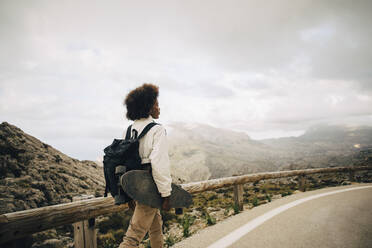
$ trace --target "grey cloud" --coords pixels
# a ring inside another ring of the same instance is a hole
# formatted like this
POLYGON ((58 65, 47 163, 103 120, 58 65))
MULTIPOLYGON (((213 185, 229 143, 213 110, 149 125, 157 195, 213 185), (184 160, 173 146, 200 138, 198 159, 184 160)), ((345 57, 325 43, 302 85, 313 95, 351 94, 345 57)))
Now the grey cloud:
POLYGON ((229 98, 234 96, 235 94, 233 90, 227 87, 221 85, 205 82, 206 83, 200 82, 195 89, 190 90, 193 92, 190 94, 193 94, 197 96, 211 98, 229 98))
POLYGON ((370 79, 362 80, 358 82, 356 83, 358 83, 361 90, 364 91, 366 90, 372 92, 372 73, 370 76, 370 79))
MULTIPOLYGON (((99 51, 93 46, 110 49, 120 47, 123 60, 130 57, 148 60, 164 57, 164 50, 170 58, 181 58, 192 57, 196 60, 202 56, 210 59, 212 63, 227 70, 240 71, 257 71, 266 72, 271 69, 280 70, 291 67, 288 73, 298 72, 291 65, 300 56, 308 59, 312 75, 316 78, 347 78, 359 81, 369 77, 372 57, 369 47, 372 38, 370 26, 372 5, 371 1, 279 1, 260 2, 256 1, 218 1, 213 3, 213 9, 209 3, 202 4, 198 1, 190 1, 176 4, 172 1, 165 1, 160 4, 147 3, 145 7, 141 3, 125 2, 116 2, 109 4, 82 1, 72 4, 42 4, 38 2, 38 6, 6 6, 11 2, 4 2, 5 9, 13 8, 15 12, 21 9, 18 19, 9 17, 9 14, 2 17, 5 28, 3 35, 12 29, 15 36, 6 36, 9 45, 15 40, 22 43, 7 46, 7 50, 23 57, 31 51, 26 48, 35 43, 35 30, 40 37, 52 34, 52 37, 64 42, 69 36, 81 42, 67 44, 69 48, 89 47, 95 51, 99 51), (302 33, 329 25, 334 33, 324 41, 303 40, 302 33), (13 46, 17 49, 8 49, 13 46)), ((14 58, 8 57, 11 62, 14 58)))
POLYGON ((257 78, 254 78, 250 79, 242 79, 238 81, 239 80, 234 80, 232 83, 233 86, 238 88, 240 89, 244 89, 263 90, 268 89, 270 88, 270 84, 263 79, 257 78))
MULTIPOLYGON (((270 69, 282 70, 290 67, 292 63, 300 57, 307 59, 312 75, 317 78, 362 80, 370 77, 371 73, 370 65, 372 61, 372 54, 369 47, 372 42, 372 32, 370 28, 372 5, 372 1, 358 1, 354 2, 346 1, 289 1, 255 2, 245 1, 234 5, 230 2, 225 4, 220 2, 215 8, 208 12, 206 6, 202 6, 196 14, 195 22, 201 23, 198 32, 198 42, 209 55, 214 56, 216 63, 231 70, 240 71, 259 71, 266 72, 270 69), (301 35, 304 31, 318 29, 328 25, 331 27, 332 34, 327 37, 318 37, 318 41, 304 41, 301 35), (239 10, 233 7, 239 5, 239 10)), ((297 69, 292 67, 287 73, 298 73, 297 69)))
POLYGON ((110 137, 114 138, 120 138, 123 133, 125 128, 118 125, 114 126, 110 125, 110 123, 102 124, 96 125, 98 124, 94 124, 82 123, 79 119, 79 122, 58 122, 61 124, 57 128, 53 128, 49 126, 44 126, 37 131, 35 131, 43 134, 43 136, 47 137, 52 140, 63 140, 76 139, 78 136, 78 139, 82 139, 97 140, 97 141, 104 140, 110 140, 110 137), (85 128, 88 126, 89 124, 89 128, 85 128))

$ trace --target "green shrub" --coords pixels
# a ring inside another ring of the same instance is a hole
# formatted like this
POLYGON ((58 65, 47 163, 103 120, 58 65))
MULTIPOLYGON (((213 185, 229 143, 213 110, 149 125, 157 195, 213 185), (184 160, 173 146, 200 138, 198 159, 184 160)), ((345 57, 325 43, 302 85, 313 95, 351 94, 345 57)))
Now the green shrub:
POLYGON ((113 243, 107 240, 105 240, 102 246, 104 248, 116 248, 117 246, 113 243))
POLYGON ((233 206, 234 214, 235 215, 239 213, 240 212, 239 205, 238 204, 234 204, 233 206))
POLYGON ((105 234, 98 234, 97 240, 98 242, 98 247, 108 247, 106 248, 118 247, 121 242, 122 242, 124 234, 124 230, 122 229, 115 230, 111 229, 105 234))
POLYGON ((98 235, 97 244, 98 242, 98 247, 109 248, 113 248, 117 247, 117 245, 115 241, 114 237, 112 233, 106 233, 108 234, 98 235))
POLYGON ((120 229, 112 231, 113 236, 116 243, 119 244, 122 242, 124 234, 124 230, 123 229, 120 229))
POLYGON ((225 193, 229 191, 230 190, 232 189, 226 188, 221 188, 219 189, 218 189, 214 192, 219 193, 225 193))
POLYGON ((206 211, 204 215, 208 226, 216 224, 216 219, 210 216, 211 215, 207 212, 206 211))
POLYGON ((117 230, 115 229, 120 229, 127 230, 127 228, 128 228, 131 216, 129 213, 125 212, 119 212, 117 213, 109 214, 107 219, 103 220, 100 222, 99 222, 97 226, 98 226, 99 232, 103 234, 107 233, 110 229, 117 230))
POLYGON ((190 232, 189 230, 190 226, 194 223, 195 219, 195 217, 193 216, 191 216, 187 214, 185 214, 182 219, 179 220, 179 222, 181 225, 183 229, 183 235, 184 237, 188 237, 190 236, 190 232))
POLYGON ((165 245, 166 247, 170 247, 174 245, 176 243, 176 239, 174 237, 173 239, 173 235, 172 237, 171 235, 167 237, 165 241, 165 245))
POLYGON ((289 189, 288 191, 285 191, 281 193, 282 198, 283 197, 289 195, 293 194, 292 193, 289 189))
POLYGON ((214 194, 208 197, 210 198, 208 199, 209 201, 213 200, 218 199, 218 195, 216 194, 214 194))
POLYGON ((231 206, 229 206, 225 208, 224 212, 224 216, 227 216, 228 215, 231 208, 231 206))
POLYGON ((255 196, 252 201, 253 206, 258 206, 258 198, 255 196))

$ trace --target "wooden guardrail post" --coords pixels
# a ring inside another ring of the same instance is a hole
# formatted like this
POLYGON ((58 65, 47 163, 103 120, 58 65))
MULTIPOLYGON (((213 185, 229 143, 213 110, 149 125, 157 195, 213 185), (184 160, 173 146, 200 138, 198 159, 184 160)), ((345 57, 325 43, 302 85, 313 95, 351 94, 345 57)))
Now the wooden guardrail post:
MULTIPOLYGON (((95 229, 95 218, 89 218, 91 219, 81 221, 79 222, 73 223, 74 231, 74 247, 77 248, 97 248, 97 229, 95 229)), ((90 199, 95 197, 92 195, 83 195, 79 196, 73 197, 73 201, 78 201, 90 199)))
POLYGON ((306 180, 305 175, 301 175, 298 177, 299 189, 299 190, 303 192, 306 191, 306 180))
POLYGON ((243 188, 243 184, 238 184, 234 185, 234 203, 239 209, 241 212, 243 209, 243 193, 244 189, 243 188))

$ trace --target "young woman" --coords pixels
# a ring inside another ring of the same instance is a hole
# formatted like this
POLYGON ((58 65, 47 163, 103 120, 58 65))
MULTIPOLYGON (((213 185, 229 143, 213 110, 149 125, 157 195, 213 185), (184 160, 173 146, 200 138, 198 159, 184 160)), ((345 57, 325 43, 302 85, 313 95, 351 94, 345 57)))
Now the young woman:
MULTIPOLYGON (((169 202, 169 197, 171 193, 171 184, 172 180, 170 174, 170 168, 168 152, 168 145, 166 131, 162 125, 154 125, 148 132, 139 142, 139 153, 144 167, 151 165, 151 169, 152 175, 163 200, 162 205, 163 210, 169 211, 170 207, 169 202)), ((159 209, 145 205, 132 201, 128 204, 134 211, 128 229, 119 248, 128 248, 137 247, 148 231, 152 248, 159 248, 163 247, 162 219, 159 209)), ((132 135, 136 132, 140 134, 146 125, 159 118, 160 110, 158 103, 159 88, 152 84, 143 84, 143 85, 131 91, 126 97, 124 103, 127 109, 127 118, 134 121, 132 125, 132 135)))

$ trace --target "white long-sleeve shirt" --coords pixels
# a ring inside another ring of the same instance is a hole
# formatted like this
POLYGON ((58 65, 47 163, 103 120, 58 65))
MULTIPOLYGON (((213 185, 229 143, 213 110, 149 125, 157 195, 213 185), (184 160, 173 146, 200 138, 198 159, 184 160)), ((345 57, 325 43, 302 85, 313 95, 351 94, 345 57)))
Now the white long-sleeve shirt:
MULTIPOLYGON (((152 173, 155 182, 160 193, 162 197, 168 197, 171 193, 171 183, 172 181, 170 171, 170 165, 168 151, 168 144, 165 127, 159 125, 154 125, 148 132, 139 142, 139 154, 142 160, 142 164, 151 163, 152 173)), ((148 124, 154 121, 150 115, 148 118, 139 119, 134 121, 132 125, 132 138, 133 136, 133 128, 138 132, 138 136, 148 124)))

